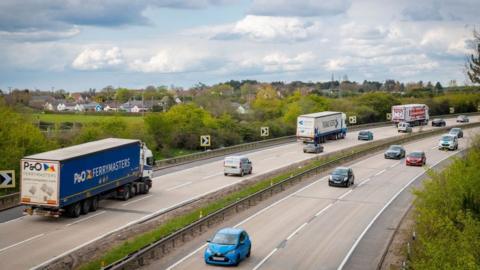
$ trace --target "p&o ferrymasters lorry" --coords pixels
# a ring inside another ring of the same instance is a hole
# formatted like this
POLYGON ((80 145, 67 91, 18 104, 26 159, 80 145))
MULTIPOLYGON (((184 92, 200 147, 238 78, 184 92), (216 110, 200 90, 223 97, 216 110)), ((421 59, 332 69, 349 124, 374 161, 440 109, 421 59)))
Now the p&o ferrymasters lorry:
POLYGON ((65 214, 71 217, 77 217, 82 214, 97 210, 100 199, 110 197, 126 200, 138 194, 147 194, 152 185, 152 178, 154 160, 152 153, 140 140, 109 138, 28 156, 21 160, 21 204, 26 205, 25 214, 58 217, 65 214))
POLYGON ((297 139, 304 141, 304 142, 313 141, 317 138, 318 142, 322 143, 329 139, 336 139, 345 138, 347 130, 346 121, 346 114, 341 112, 325 111, 316 113, 302 115, 298 116, 297 121, 297 129, 296 133, 297 139))
POLYGON ((401 122, 405 122, 410 124, 410 126, 427 125, 429 120, 429 109, 427 105, 423 104, 407 104, 403 105, 398 105, 392 106, 392 113, 391 111, 392 121, 397 125, 401 122))

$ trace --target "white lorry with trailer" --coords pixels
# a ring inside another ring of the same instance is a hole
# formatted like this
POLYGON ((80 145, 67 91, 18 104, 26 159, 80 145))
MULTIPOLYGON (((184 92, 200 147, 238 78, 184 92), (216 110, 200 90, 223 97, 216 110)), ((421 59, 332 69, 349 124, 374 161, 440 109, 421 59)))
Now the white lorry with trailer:
POLYGON ((154 161, 152 153, 142 141, 127 139, 109 138, 28 156, 21 160, 21 204, 26 205, 25 214, 58 217, 65 215, 75 218, 82 214, 97 210, 100 198, 115 198, 126 200, 138 194, 147 194, 152 185, 152 179, 154 161))
POLYGON ((340 139, 345 137, 347 132, 346 119, 346 114, 341 112, 325 111, 316 113, 302 115, 298 116, 297 121, 297 128, 296 135, 299 140, 306 142, 312 142, 317 138, 319 143, 324 143, 328 139, 340 139))
POLYGON ((398 105, 392 106, 391 112, 392 122, 397 125, 402 122, 407 123, 411 126, 427 125, 429 120, 429 109, 427 105, 423 104, 406 104, 402 105, 398 105))

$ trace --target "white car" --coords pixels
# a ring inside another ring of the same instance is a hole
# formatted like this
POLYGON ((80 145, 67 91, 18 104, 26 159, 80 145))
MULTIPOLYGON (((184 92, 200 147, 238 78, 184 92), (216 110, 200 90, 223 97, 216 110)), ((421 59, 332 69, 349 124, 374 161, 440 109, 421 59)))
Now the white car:
POLYGON ((252 172, 252 163, 247 157, 241 156, 228 156, 230 157, 225 157, 224 162, 224 175, 226 176, 230 174, 238 175, 242 176, 246 174, 251 174, 252 172))
POLYGON ((397 128, 398 128, 398 132, 412 133, 410 132, 412 132, 412 128, 409 123, 405 122, 399 122, 397 128))
POLYGON ((457 150, 458 148, 458 140, 457 136, 450 134, 444 134, 446 135, 442 135, 441 139, 440 139, 438 147, 441 151, 443 149, 452 150, 457 150))

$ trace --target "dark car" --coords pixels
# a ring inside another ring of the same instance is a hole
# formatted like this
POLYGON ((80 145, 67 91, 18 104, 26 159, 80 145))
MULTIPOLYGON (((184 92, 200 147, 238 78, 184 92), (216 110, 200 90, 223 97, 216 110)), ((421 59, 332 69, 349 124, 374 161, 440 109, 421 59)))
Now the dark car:
POLYGON ((207 249, 205 249, 204 256, 205 263, 209 264, 224 265, 237 265, 244 259, 250 257, 251 247, 251 241, 246 231, 242 229, 232 228, 225 228, 218 231, 211 240, 208 241, 207 249))
POLYGON ((303 152, 306 153, 319 153, 323 152, 324 148, 322 145, 313 143, 306 143, 303 148, 303 152))
POLYGON ((340 186, 349 187, 349 186, 354 184, 354 176, 353 171, 351 168, 345 167, 338 167, 330 174, 329 179, 329 186, 340 186))
POLYGON ((459 115, 456 120, 456 122, 467 123, 469 122, 469 118, 465 115, 459 115))
POLYGON ((444 119, 438 118, 436 118, 432 120, 432 126, 440 126, 438 127, 446 126, 446 123, 444 119))
POLYGON ((384 154, 384 157, 387 159, 401 159, 405 157, 406 153, 405 149, 400 145, 391 145, 384 154))
POLYGON ((457 138, 463 138, 463 130, 460 128, 452 128, 449 132, 449 134, 457 136, 457 138))
POLYGON ((370 131, 360 131, 358 134, 358 140, 373 140, 373 133, 370 131))
POLYGON ((408 154, 406 158, 406 165, 409 166, 422 166, 426 164, 426 157, 424 152, 422 151, 416 151, 408 154))

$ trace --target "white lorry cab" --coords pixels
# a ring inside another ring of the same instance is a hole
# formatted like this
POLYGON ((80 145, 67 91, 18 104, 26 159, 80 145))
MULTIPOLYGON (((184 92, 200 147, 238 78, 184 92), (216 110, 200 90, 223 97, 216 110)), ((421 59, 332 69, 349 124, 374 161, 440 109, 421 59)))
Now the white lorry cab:
POLYGON ((242 176, 246 174, 251 174, 252 172, 252 163, 247 157, 241 156, 229 156, 224 158, 224 175, 226 176, 230 174, 238 175, 242 176))

